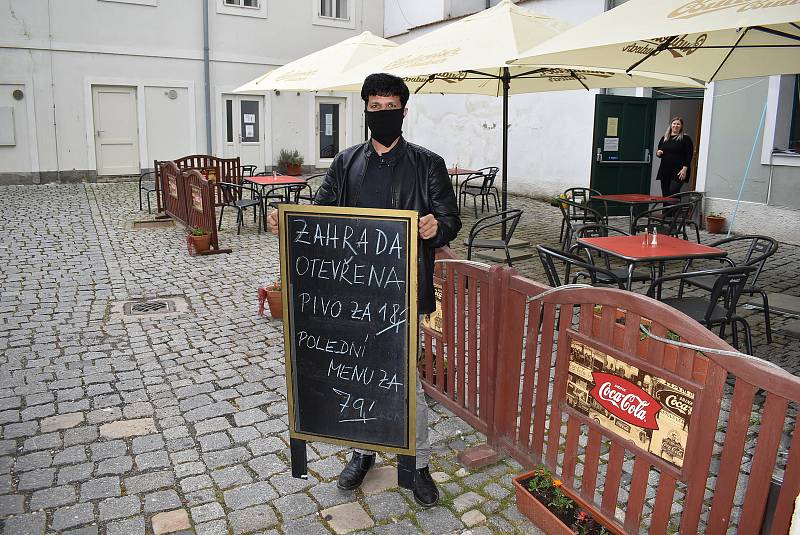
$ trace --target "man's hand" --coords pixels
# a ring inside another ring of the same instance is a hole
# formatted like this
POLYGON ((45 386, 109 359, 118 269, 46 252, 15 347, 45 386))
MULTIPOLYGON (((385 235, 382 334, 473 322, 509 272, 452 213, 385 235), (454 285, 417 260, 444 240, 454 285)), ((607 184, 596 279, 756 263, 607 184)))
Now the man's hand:
POLYGON ((268 227, 274 235, 278 234, 278 209, 273 209, 269 214, 267 218, 268 227))
POLYGON ((418 230, 419 230, 419 234, 422 239, 428 239, 433 237, 437 234, 438 228, 438 221, 432 214, 428 214, 419 219, 418 230))

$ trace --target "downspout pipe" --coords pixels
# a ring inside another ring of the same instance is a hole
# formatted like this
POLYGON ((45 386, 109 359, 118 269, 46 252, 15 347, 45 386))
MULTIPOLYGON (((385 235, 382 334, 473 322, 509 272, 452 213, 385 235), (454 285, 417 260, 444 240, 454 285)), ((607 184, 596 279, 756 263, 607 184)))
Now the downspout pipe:
POLYGON ((211 115, 210 69, 209 40, 209 33, 208 0, 203 0, 203 51, 204 73, 205 103, 205 125, 207 153, 212 155, 212 138, 211 115))

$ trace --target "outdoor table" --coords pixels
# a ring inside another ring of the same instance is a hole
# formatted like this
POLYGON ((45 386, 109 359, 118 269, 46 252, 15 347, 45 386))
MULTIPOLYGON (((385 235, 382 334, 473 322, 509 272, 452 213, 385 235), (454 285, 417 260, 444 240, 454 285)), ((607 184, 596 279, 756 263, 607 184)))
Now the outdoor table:
POLYGON ((660 202, 669 203, 678 202, 676 198, 651 195, 647 194, 629 193, 631 194, 618 194, 596 195, 590 197, 590 200, 600 200, 604 202, 613 202, 621 204, 628 204, 630 212, 630 233, 635 234, 634 224, 635 218, 635 207, 639 205, 647 205, 660 202))
POLYGON ((455 177, 455 186, 457 191, 459 184, 458 182, 459 176, 465 175, 469 175, 474 174, 479 172, 475 170, 461 168, 457 167, 453 167, 447 169, 449 175, 451 179, 455 177))
POLYGON ((656 245, 643 245, 643 235, 633 235, 631 236, 618 236, 583 238, 578 238, 578 243, 592 249, 602 252, 620 259, 628 263, 626 288, 630 291, 634 268, 636 263, 659 263, 659 277, 663 274, 663 263, 670 260, 680 260, 700 258, 720 258, 728 255, 725 250, 696 243, 666 235, 658 235, 656 245))
POLYGON ((285 188, 284 197, 285 201, 289 203, 290 195, 290 188, 287 186, 298 185, 305 185, 306 181, 303 179, 295 176, 283 175, 276 175, 274 176, 265 176, 243 177, 244 180, 260 187, 262 193, 266 188, 270 188, 268 194, 277 189, 285 188))

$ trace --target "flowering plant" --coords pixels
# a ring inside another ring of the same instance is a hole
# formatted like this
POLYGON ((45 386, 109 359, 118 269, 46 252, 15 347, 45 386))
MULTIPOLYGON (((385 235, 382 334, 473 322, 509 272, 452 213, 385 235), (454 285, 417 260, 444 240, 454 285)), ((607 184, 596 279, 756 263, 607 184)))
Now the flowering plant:
POLYGON ((540 465, 531 474, 526 483, 526 487, 531 494, 574 532, 580 535, 609 535, 608 531, 585 511, 581 510, 577 503, 568 496, 563 489, 563 482, 555 477, 545 467, 540 465))

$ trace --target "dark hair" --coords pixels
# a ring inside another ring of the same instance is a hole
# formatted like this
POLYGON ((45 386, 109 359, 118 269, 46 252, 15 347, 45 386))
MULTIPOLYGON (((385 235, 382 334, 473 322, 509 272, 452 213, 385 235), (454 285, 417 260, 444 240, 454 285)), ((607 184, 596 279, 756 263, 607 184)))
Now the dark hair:
POLYGON ((366 77, 363 84, 361 92, 361 97, 367 104, 369 96, 386 96, 391 97, 396 96, 400 98, 401 104, 404 108, 409 98, 409 90, 403 79, 386 73, 375 73, 366 77))

